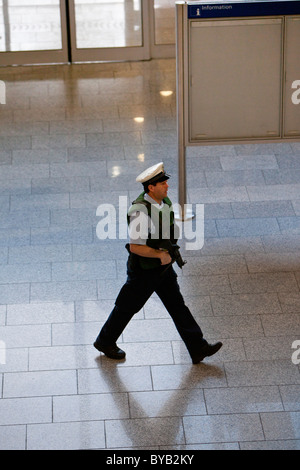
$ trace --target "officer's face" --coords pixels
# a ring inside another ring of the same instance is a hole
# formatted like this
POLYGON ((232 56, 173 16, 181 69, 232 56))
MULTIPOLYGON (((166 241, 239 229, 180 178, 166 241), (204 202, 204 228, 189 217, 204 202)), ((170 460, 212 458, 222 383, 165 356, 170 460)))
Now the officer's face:
POLYGON ((153 198, 157 200, 162 201, 167 195, 169 186, 167 181, 157 183, 154 187, 154 185, 150 185, 149 188, 150 191, 148 192, 152 193, 153 198))

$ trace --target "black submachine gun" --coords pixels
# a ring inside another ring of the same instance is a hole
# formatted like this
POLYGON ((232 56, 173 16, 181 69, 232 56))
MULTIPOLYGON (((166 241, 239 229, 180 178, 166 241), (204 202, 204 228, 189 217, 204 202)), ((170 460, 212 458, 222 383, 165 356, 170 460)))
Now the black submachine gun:
POLYGON ((180 247, 176 244, 178 243, 173 243, 169 240, 162 240, 160 243, 160 248, 165 250, 168 251, 172 259, 172 263, 176 262, 180 269, 187 263, 187 261, 183 260, 179 250, 180 250, 180 247))

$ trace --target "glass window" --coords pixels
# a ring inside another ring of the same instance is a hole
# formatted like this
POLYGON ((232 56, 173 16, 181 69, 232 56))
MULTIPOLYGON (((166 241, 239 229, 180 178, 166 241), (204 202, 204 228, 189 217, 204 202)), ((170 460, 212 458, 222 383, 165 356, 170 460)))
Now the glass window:
POLYGON ((58 50, 62 49, 61 21, 60 10, 60 0, 0 0, 0 52, 51 50, 58 50))
POLYGON ((135 46, 142 46, 142 13, 141 0, 75 0, 76 36, 76 45, 77 49, 94 48, 126 47, 135 46))
POLYGON ((155 29, 155 45, 171 44, 175 44, 175 6, 176 0, 154 0, 155 29))

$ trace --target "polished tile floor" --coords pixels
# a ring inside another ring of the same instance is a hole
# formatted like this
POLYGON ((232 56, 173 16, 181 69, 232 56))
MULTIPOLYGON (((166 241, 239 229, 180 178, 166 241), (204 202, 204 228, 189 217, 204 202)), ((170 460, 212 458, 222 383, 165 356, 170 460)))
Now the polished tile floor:
POLYGON ((300 332, 300 143, 236 145, 189 148, 187 155, 189 203, 205 204, 205 242, 202 250, 187 251, 182 239, 183 255, 189 261, 178 278, 187 302, 209 341, 222 340, 225 345, 217 355, 198 365, 192 365, 169 316, 154 295, 127 327, 118 343, 128 352, 125 362, 115 362, 98 353, 91 345, 113 305, 115 297, 125 278, 126 251, 121 237, 100 240, 97 235, 101 203, 114 208, 123 234, 124 222, 118 203, 131 200, 141 191, 135 180, 137 174, 154 163, 164 161, 168 172, 172 174, 170 196, 175 202, 177 197, 175 63, 171 59, 151 62, 5 68, 0 71, 0 77, 6 84, 6 103, 0 109, 0 449, 300 449, 300 389, 299 350, 300 332))

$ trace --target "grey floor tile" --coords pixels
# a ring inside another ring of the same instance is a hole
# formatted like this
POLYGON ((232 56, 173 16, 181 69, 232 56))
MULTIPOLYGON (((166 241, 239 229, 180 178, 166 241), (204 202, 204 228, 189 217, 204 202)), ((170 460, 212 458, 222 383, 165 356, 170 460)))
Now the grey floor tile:
POLYGON ((0 167, 0 179, 11 180, 17 180, 20 178, 20 174, 22 174, 22 179, 43 178, 49 178, 49 164, 23 164, 18 166, 12 165, 6 165, 0 167))
POLYGON ((0 150, 3 151, 15 150, 26 149, 30 149, 31 147, 31 138, 27 136, 10 136, 6 137, 0 137, 0 150))
POLYGON ((232 202, 249 201, 249 197, 245 186, 237 186, 235 187, 208 188, 204 188, 194 189, 192 188, 188 190, 189 200, 193 203, 202 203, 202 204, 219 202, 223 203, 232 202))
POLYGON ((283 321, 282 315, 264 315, 262 318, 262 323, 264 331, 267 336, 278 336, 282 335, 289 336, 294 335, 299 337, 300 331, 300 314, 284 314, 284 321, 283 321))
POLYGON ((13 164, 18 164, 20 165, 24 163, 24 161, 31 164, 42 164, 56 162, 67 162, 67 149, 61 149, 33 150, 12 150, 12 158, 13 164))
POLYGON ((1 228, 6 228, 4 229, 11 228, 18 229, 34 227, 46 227, 50 225, 50 212, 46 210, 32 210, 28 211, 24 210, 20 211, 9 212, 3 213, 4 219, 0 224, 1 228))
POLYGON ((287 253, 278 253, 256 254, 246 254, 245 256, 248 269, 250 273, 255 272, 287 272, 296 271, 299 269, 300 261, 300 250, 299 252, 287 253))
POLYGON ((256 186, 247 186, 247 189, 250 201, 256 202, 257 201, 263 201, 286 200, 290 200, 299 198, 300 184, 284 184, 280 185, 276 185, 256 186))
POLYGON ((278 296, 281 307, 283 312, 286 313, 300 313, 300 292, 298 293, 279 293, 278 296))
POLYGON ((165 445, 173 445, 185 443, 183 427, 180 417, 160 417, 158 418, 130 419, 131 420, 110 420, 105 423, 106 434, 107 438, 107 445, 108 449, 122 447, 140 447, 149 446, 150 441, 154 446, 165 445))
POLYGON ((196 388, 219 387, 225 386, 227 384, 223 366, 215 361, 214 363, 204 363, 194 368, 191 364, 187 365, 169 365, 153 366, 152 369, 153 384, 154 390, 167 390, 190 389, 196 388))
POLYGON ((280 229, 277 220, 273 216, 268 218, 254 218, 232 219, 223 219, 217 220, 217 229, 220 237, 249 237, 265 235, 271 235, 280 233, 280 229))
POLYGON ((27 195, 31 193, 31 188, 30 190, 31 185, 30 180, 16 179, 17 178, 14 179, 1 181, 1 185, 0 194, 3 195, 27 195))
POLYGON ((141 392, 133 392, 129 394, 129 398, 130 414, 132 418, 159 417, 177 416, 196 415, 206 415, 206 408, 202 390, 198 389, 192 389, 190 390, 155 391, 141 392))
POLYGON ((0 300, 1 304, 9 304, 29 302, 30 290, 30 286, 27 282, 27 284, 18 284, 18 286, 14 284, 2 284, 0 287, 0 300))
POLYGON ((29 371, 73 370, 84 368, 97 368, 98 364, 97 360, 99 355, 95 349, 89 345, 84 345, 72 346, 63 346, 41 347, 34 347, 29 349, 29 358, 28 365, 29 371))
POLYGON ((27 433, 27 450, 80 450, 101 449, 105 448, 104 421, 90 421, 88 422, 58 423, 44 424, 29 425, 27 433))
POLYGON ((201 328, 204 332, 204 336, 208 339, 213 338, 229 338, 260 337, 264 335, 260 317, 257 315, 240 316, 242 315, 234 316, 229 316, 207 317, 201 319, 201 328))
POLYGON ((39 245, 35 246, 31 246, 9 247, 9 264, 20 264, 37 263, 64 262, 72 260, 72 249, 71 245, 39 245))
POLYGON ((36 324, 56 323, 69 322, 74 322, 75 317, 74 310, 74 302, 46 303, 9 305, 7 309, 7 325, 36 324))
POLYGON ((237 443, 218 443, 200 444, 196 444, 186 445, 182 447, 180 447, 180 449, 189 450, 203 451, 211 450, 216 451, 231 450, 240 450, 239 443, 235 442, 237 443))
POLYGON ((30 295, 31 302, 48 302, 65 301, 67 302, 79 300, 97 300, 97 290, 96 281, 68 281, 66 282, 59 282, 37 283, 32 283, 30 295))
MULTIPOLYGON (((283 336, 283 330, 281 335, 258 338, 244 338, 243 341, 246 353, 247 360, 253 361, 257 360, 262 361, 267 361, 271 360, 282 359, 291 360, 292 352, 292 345, 296 338, 297 338, 297 334, 289 336, 283 336)), ((285 322, 284 315, 281 315, 282 319, 282 326, 284 327, 285 322)))
POLYGON ((282 169, 282 168, 279 170, 264 170, 263 172, 266 183, 267 184, 296 184, 300 182, 300 169, 282 169))
POLYGON ((97 162, 100 160, 106 161, 112 159, 124 159, 124 153, 123 146, 104 146, 99 148, 95 147, 81 149, 69 147, 67 150, 68 156, 68 163, 93 162, 97 162))
POLYGON ((8 260, 8 247, 0 247, 0 264, 7 264, 8 260))
POLYGON ((294 217, 281 217, 277 218, 280 229, 283 234, 294 234, 299 235, 300 231, 300 217, 296 216, 294 217))
POLYGON ((278 164, 275 155, 269 154, 264 154, 262 153, 258 155, 251 155, 250 159, 248 155, 220 156, 222 167, 225 171, 239 170, 260 169, 278 169, 278 164))
POLYGON ((41 150, 50 149, 54 149, 58 148, 58 149, 71 147, 84 148, 86 147, 86 138, 85 134, 75 134, 71 135, 48 135, 32 136, 32 149, 43 149, 41 150))
POLYGON ((243 256, 235 255, 228 255, 226 256, 203 256, 198 258, 186 257, 187 263, 183 273, 188 276, 191 275, 220 275, 232 273, 244 273, 248 272, 246 264, 243 256))
POLYGON ((29 245, 30 243, 30 228, 25 228, 19 229, 10 228, 6 229, 0 229, 0 246, 6 246, 10 247, 15 246, 20 246, 29 245))
POLYGON ((49 263, 38 264, 19 265, 0 265, 0 283, 7 283, 12 284, 32 282, 49 282, 51 279, 51 268, 49 263))
POLYGON ((0 325, 4 325, 6 320, 6 313, 7 309, 6 305, 0 305, 0 325))
POLYGON ((114 306, 114 300, 103 300, 101 301, 79 301, 75 302, 75 308, 76 320, 77 322, 92 321, 92 322, 99 321, 104 322, 112 310, 114 306))
POLYGON ((16 211, 24 210, 41 209, 50 209, 65 208, 69 208, 69 201, 70 197, 69 194, 60 194, 48 194, 30 195, 25 197, 17 196, 11 196, 11 210, 16 211))
POLYGON ((95 176, 95 174, 101 175, 106 174, 106 161, 99 161, 95 162, 82 162, 74 163, 76 162, 64 163, 50 163, 50 176, 53 178, 59 178, 63 177, 67 178, 74 177, 80 177, 95 176))
POLYGON ((0 426, 5 425, 15 425, 52 422, 52 399, 49 397, 35 397, 33 398, 23 398, 1 399, 0 402, 0 426))
POLYGON ((208 187, 238 186, 249 185, 262 185, 265 183, 262 171, 257 169, 249 170, 241 170, 221 171, 223 172, 215 171, 206 171, 205 174, 207 182, 208 187))
POLYGON ((274 360, 272 361, 255 361, 239 362, 225 363, 225 369, 229 387, 255 386, 260 385, 269 385, 300 384, 300 376, 298 368, 293 364, 291 360, 274 360))
POLYGON ((269 201, 267 202, 261 201, 257 202, 249 202, 233 203, 231 204, 233 213, 235 218, 262 217, 262 218, 269 217, 292 216, 296 215, 291 201, 269 201))
POLYGON ((51 210, 51 225, 56 225, 64 227, 70 227, 74 228, 79 225, 96 225, 97 221, 98 221, 96 217, 96 212, 94 208, 85 208, 83 209, 57 209, 51 210))
POLYGON ((215 315, 256 315, 268 313, 281 313, 281 305, 278 299, 277 294, 273 293, 267 294, 264 293, 260 294, 249 294, 237 294, 222 296, 216 296, 212 295, 211 298, 212 308, 215 315))
POLYGON ((271 236, 263 236, 262 241, 266 252, 289 252, 300 251, 300 240, 299 235, 288 233, 283 234, 271 236))
POLYGON ((116 278, 116 266, 115 261, 91 261, 87 262, 58 263, 52 263, 52 280, 56 282, 69 281, 84 281, 102 279, 112 279, 116 278))
POLYGON ((286 156, 292 153, 292 149, 290 143, 267 143, 263 144, 259 143, 252 144, 246 144, 236 145, 235 148, 237 155, 270 155, 277 154, 286 156))
POLYGON ((239 294, 244 293, 253 293, 290 292, 298 292, 299 290, 294 273, 283 273, 279 272, 277 273, 261 273, 239 274, 240 275, 232 274, 229 275, 233 293, 239 294))
POLYGON ((64 244, 68 245, 73 244, 87 244, 92 243, 93 239, 93 231, 91 226, 85 225, 80 226, 76 226, 73 230, 71 227, 58 226, 54 226, 43 228, 31 228, 31 235, 30 239, 31 245, 55 245, 64 244))
MULTIPOLYGON (((297 150, 295 154, 286 153, 288 154, 280 154, 276 155, 276 157, 280 169, 287 169, 291 168, 296 169, 300 169, 300 154, 297 150)), ((294 143, 296 144, 291 144, 291 146, 295 146, 293 148, 294 150, 296 146, 300 144, 294 143)))
POLYGON ((300 448, 300 440, 268 440, 270 441, 250 442, 246 442, 240 443, 240 449, 243 450, 249 451, 254 450, 266 450, 264 451, 277 450, 299 450, 300 448))
POLYGON ((288 385, 284 386, 284 385, 279 387, 280 392, 281 394, 284 407, 284 410, 289 411, 300 411, 300 385, 288 385))
POLYGON ((205 220, 210 219, 228 218, 232 218, 233 216, 232 208, 230 203, 212 203, 208 204, 205 204, 204 208, 205 220))
POLYGON ((100 366, 96 369, 80 369, 78 372, 78 394, 101 393, 124 392, 131 392, 152 390, 152 386, 151 375, 149 366, 133 367, 118 367, 118 365, 108 364, 100 366))
POLYGON ((33 195, 40 194, 52 194, 65 193, 84 192, 88 192, 90 187, 88 177, 66 177, 62 178, 52 178, 44 179, 40 178, 32 179, 31 187, 33 195))
POLYGON ((26 428, 25 424, 20 426, 0 426, 0 447, 2 451, 24 451, 26 448, 26 428))
POLYGON ((28 370, 28 348, 7 348, 5 351, 5 359, 4 364, 0 363, 0 373, 13 372, 20 372, 28 370))
POLYGON ((54 346, 67 345, 76 345, 93 344, 97 332, 99 332, 101 327, 103 323, 101 324, 97 322, 79 322, 75 323, 68 323, 52 324, 52 343, 54 346))
POLYGON ((264 435, 258 414, 238 414, 234 415, 199 416, 185 417, 183 419, 184 427, 186 438, 186 442, 189 444, 195 443, 224 442, 246 441, 253 440, 259 441, 264 439, 264 435))
POLYGON ((227 275, 213 275, 209 276, 184 276, 180 278, 179 283, 181 290, 182 294, 189 297, 195 295, 208 295, 213 294, 217 295, 222 294, 231 294, 232 292, 229 279, 227 275))
POLYGON ((135 322, 131 322, 126 328, 123 333, 124 342, 139 342, 162 341, 170 341, 178 339, 179 335, 171 319, 167 319, 143 320, 136 320, 135 322))
POLYGON ((254 237, 235 237, 213 238, 206 238, 201 253, 204 255, 216 255, 239 254, 257 252, 264 252, 264 246, 260 236, 254 237))
POLYGON ((21 348, 26 347, 49 346, 51 343, 51 325, 42 325, 28 325, 6 326, 1 329, 1 335, 2 341, 6 342, 6 348, 21 348))
POLYGON ((273 440, 286 439, 299 440, 300 436, 300 412, 279 412, 277 413, 262 413, 261 416, 262 423, 265 435, 267 440, 273 440))
POLYGON ((272 386, 266 387, 263 386, 259 387, 251 387, 212 389, 208 389, 204 391, 208 414, 213 414, 246 413, 268 412, 277 411, 283 411, 283 407, 281 397, 277 386, 272 386))
POLYGON ((10 164, 12 160, 11 153, 11 151, 10 151, 4 150, 6 151, 0 151, 0 164, 10 164))
POLYGON ((51 372, 47 371, 33 372, 13 373, 5 374, 4 379, 3 398, 14 398, 48 396, 75 394, 77 393, 77 382, 76 371, 59 371, 51 372))
POLYGON ((120 419, 125 419, 129 417, 128 397, 126 393, 113 393, 105 394, 100 394, 75 395, 67 396, 53 397, 53 422, 94 421, 120 419))
MULTIPOLYGON (((152 342, 140 342, 128 343, 120 345, 126 352, 126 359, 120 366, 124 367, 131 366, 149 366, 156 365, 173 364, 174 362, 171 341, 166 341, 160 342, 154 341, 152 342)), ((104 356, 101 356, 102 362, 104 365, 108 364, 112 361, 104 356)))

